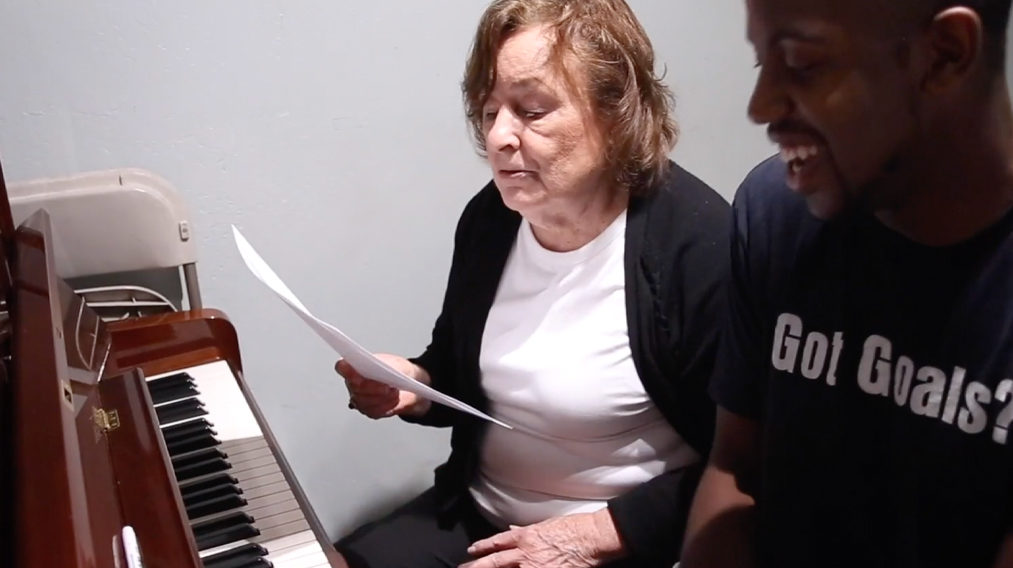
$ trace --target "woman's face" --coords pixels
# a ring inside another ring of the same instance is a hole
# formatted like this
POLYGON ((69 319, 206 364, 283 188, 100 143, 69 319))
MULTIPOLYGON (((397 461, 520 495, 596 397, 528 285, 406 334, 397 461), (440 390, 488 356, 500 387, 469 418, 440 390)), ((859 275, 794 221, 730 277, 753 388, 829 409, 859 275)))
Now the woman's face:
POLYGON ((503 43, 496 60, 496 82, 483 109, 483 126, 488 157, 496 184, 506 205, 536 224, 540 221, 550 223, 555 216, 571 217, 597 198, 604 187, 605 167, 601 126, 591 117, 584 95, 574 91, 549 60, 551 45, 541 26, 518 30, 503 43))

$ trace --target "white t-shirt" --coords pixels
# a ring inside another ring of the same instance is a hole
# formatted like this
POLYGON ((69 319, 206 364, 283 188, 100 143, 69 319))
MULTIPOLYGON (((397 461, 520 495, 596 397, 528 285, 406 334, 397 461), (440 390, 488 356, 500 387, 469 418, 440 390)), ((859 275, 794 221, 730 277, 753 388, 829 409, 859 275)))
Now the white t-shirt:
POLYGON ((491 414, 515 426, 513 431, 490 425, 481 449, 480 470, 470 489, 480 511, 497 526, 529 524, 564 514, 595 511, 605 506, 605 502, 666 471, 683 467, 701 459, 666 421, 646 393, 632 361, 627 324, 624 259, 626 215, 624 211, 604 232, 580 249, 563 253, 547 250, 537 242, 527 221, 523 221, 507 262, 483 334, 480 358, 483 389, 490 402, 491 414))

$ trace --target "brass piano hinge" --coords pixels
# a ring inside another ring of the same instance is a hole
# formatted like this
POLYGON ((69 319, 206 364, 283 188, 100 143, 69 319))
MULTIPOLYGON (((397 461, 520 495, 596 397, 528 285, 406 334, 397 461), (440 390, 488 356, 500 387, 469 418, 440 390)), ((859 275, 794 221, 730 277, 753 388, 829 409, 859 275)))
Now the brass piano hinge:
POLYGON ((104 432, 108 432, 119 428, 120 424, 118 413, 116 410, 107 411, 103 409, 96 408, 93 412, 94 423, 104 432))

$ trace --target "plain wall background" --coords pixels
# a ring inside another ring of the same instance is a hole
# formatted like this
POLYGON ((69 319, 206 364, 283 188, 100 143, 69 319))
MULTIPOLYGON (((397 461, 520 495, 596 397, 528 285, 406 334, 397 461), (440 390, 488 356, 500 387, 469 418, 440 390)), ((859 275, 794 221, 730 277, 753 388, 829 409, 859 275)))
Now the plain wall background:
MULTIPOLYGON (((227 311, 239 331, 247 380, 323 523, 333 538, 431 484, 431 471, 449 453, 448 432, 409 425, 396 420, 374 422, 346 409, 347 394, 332 369, 334 354, 245 269, 231 240, 229 225, 234 223, 312 311, 373 350, 415 355, 425 347, 442 298, 456 219, 467 199, 488 180, 488 172, 469 142, 457 85, 484 0, 388 0, 379 2, 247 0, 7 0, 0 5, 0 151, 9 181, 128 166, 147 168, 170 180, 187 199, 202 258, 198 265, 205 305, 227 311)), ((754 76, 752 50, 744 39, 744 3, 739 0, 629 0, 654 41, 660 65, 677 97, 682 136, 673 157, 728 198, 751 166, 774 151, 761 129, 747 122, 744 111, 754 76)))

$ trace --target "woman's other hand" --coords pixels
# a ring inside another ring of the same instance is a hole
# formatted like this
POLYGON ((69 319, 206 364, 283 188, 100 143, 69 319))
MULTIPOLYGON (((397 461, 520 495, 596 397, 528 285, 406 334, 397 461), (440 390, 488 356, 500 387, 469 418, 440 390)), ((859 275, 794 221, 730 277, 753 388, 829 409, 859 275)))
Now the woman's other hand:
MULTIPOLYGON (((430 401, 410 392, 398 389, 364 377, 343 359, 336 362, 335 371, 344 378, 346 387, 349 393, 349 407, 371 418, 376 419, 399 415, 423 416, 430 408, 430 401)), ((375 356, 394 369, 415 380, 430 385, 430 377, 424 369, 404 358, 396 355, 380 353, 375 356)))
POLYGON ((465 564, 460 568, 505 568, 535 566, 543 568, 592 568, 622 557, 625 551, 609 511, 606 508, 594 513, 575 514, 552 518, 539 523, 523 527, 512 527, 506 531, 476 542, 468 550, 469 554, 481 558, 465 564))

